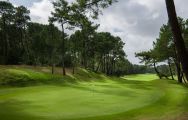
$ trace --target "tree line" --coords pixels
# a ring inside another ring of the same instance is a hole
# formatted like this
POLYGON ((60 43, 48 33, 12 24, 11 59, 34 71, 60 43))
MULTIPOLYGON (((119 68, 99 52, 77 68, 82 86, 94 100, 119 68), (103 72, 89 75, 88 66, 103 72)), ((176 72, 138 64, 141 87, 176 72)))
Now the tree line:
POLYGON ((125 44, 119 36, 114 36, 110 33, 106 32, 97 32, 99 25, 91 21, 97 18, 102 9, 107 7, 117 1, 109 0, 101 0, 97 1, 87 0, 82 1, 82 0, 77 1, 71 4, 64 0, 58 0, 53 2, 54 10, 51 17, 49 17, 49 24, 47 25, 31 22, 30 17, 30 11, 26 7, 22 6, 14 7, 10 2, 4 1, 0 1, 0 63, 5 65, 10 64, 42 65, 48 65, 52 66, 52 73, 54 73, 54 66, 62 66, 63 70, 63 74, 66 75, 66 67, 72 68, 73 75, 76 67, 84 67, 85 69, 89 69, 96 72, 102 72, 108 75, 121 75, 126 74, 151 72, 150 68, 144 66, 134 65, 126 59, 126 55, 123 49, 125 44), (67 29, 73 33, 69 36, 66 32, 67 29), (53 24, 57 24, 62 27, 60 29, 57 27, 53 24), (88 11, 90 14, 88 17, 88 11))

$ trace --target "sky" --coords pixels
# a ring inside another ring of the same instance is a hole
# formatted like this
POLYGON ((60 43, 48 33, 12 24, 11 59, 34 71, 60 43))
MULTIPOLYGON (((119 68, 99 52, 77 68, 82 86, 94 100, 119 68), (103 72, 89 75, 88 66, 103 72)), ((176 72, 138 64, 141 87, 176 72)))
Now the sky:
MULTIPOLYGON (((134 64, 139 64, 139 59, 135 57, 135 52, 139 52, 148 50, 152 48, 153 40, 154 42, 159 35, 159 33, 160 27, 164 24, 166 24, 168 20, 167 15, 165 3, 165 0, 118 0, 118 2, 113 4, 113 5, 108 8, 103 10, 103 13, 96 22, 100 24, 99 30, 97 31, 110 32, 116 36, 120 36, 122 40, 126 43, 124 49, 126 53, 129 60, 130 61, 134 64)), ((31 19, 33 22, 37 22, 45 24, 49 23, 48 22, 48 17, 53 9, 52 3, 51 5, 52 0, 8 0, 16 6, 23 5, 27 7, 30 11, 31 19)), ((188 0, 174 0, 176 5, 176 8, 178 16, 180 16, 184 18, 188 18, 188 0)), ((70 1, 75 1, 73 0, 67 0, 70 1)))

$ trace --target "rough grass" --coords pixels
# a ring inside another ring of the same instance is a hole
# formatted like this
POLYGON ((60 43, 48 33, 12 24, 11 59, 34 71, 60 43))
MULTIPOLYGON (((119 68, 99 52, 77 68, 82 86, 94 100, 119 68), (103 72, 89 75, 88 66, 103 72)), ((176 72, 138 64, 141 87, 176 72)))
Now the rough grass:
POLYGON ((41 72, 36 71, 31 69, 26 69, 20 68, 22 69, 16 68, 1 68, 0 71, 0 84, 3 85, 20 86, 24 86, 36 84, 48 82, 52 80, 55 80, 59 79, 60 81, 61 77, 61 76, 58 75, 54 76, 47 73, 41 72))
POLYGON ((176 81, 164 80, 157 80, 156 76, 151 74, 141 75, 132 75, 120 78, 109 77, 81 69, 77 70, 77 74, 73 75, 70 74, 64 78, 60 75, 52 75, 46 72, 42 72, 39 69, 18 67, 0 67, 0 83, 3 84, 0 88, 0 119, 3 120, 177 120, 187 120, 188 100, 188 89, 184 86, 177 84, 176 81), (24 86, 26 87, 19 87, 24 86))

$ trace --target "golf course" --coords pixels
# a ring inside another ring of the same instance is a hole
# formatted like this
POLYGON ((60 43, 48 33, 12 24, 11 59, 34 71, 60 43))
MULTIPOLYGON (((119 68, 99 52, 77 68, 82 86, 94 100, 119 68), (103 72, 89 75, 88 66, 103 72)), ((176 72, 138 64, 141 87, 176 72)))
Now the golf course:
POLYGON ((0 120, 188 120, 188 13, 188 0, 0 0, 0 120))
POLYGON ((179 84, 175 81, 163 79, 159 80, 157 76, 153 74, 128 75, 123 77, 110 77, 103 74, 95 73, 81 68, 76 71, 75 75, 69 74, 66 76, 62 76, 58 74, 52 75, 47 72, 48 68, 37 68, 14 66, 1 66, 0 71, 0 81, 1 85, 0 90, 0 119, 3 120, 185 120, 188 116, 188 88, 181 84, 179 84))

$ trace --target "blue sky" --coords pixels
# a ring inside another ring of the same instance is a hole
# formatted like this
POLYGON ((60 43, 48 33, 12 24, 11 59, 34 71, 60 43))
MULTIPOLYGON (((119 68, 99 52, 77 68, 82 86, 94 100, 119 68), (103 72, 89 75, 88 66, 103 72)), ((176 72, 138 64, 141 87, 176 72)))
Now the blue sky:
MULTIPOLYGON (((152 48, 152 44, 156 39, 159 35, 159 31, 161 26, 164 24, 166 24, 168 20, 167 15, 165 3, 165 0, 117 0, 119 1, 103 11, 103 15, 100 16, 98 21, 96 21, 100 24, 99 31, 111 32, 113 35, 120 36, 121 38, 126 44, 124 48, 125 51, 128 56, 128 59, 133 63, 137 64, 139 63, 139 59, 135 57, 135 52, 138 52, 148 50, 152 48)), ((52 0, 10 0, 13 4, 18 5, 23 5, 27 6, 30 11, 30 14, 32 21, 41 23, 46 24, 48 23, 48 18, 53 8, 52 3, 51 5, 52 0)), ((174 0, 175 2, 178 16, 180 16, 184 18, 188 18, 188 0, 174 0)), ((67 0, 70 1, 75 1, 73 0, 67 0)))

